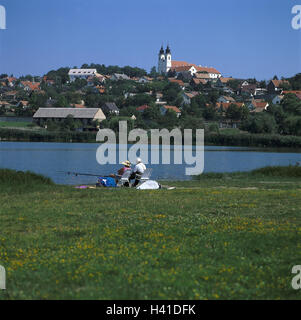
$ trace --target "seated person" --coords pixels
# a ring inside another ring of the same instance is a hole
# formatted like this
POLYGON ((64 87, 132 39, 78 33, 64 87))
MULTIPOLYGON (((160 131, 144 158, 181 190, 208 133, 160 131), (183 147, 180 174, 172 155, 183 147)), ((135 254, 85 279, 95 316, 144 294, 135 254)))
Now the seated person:
POLYGON ((127 160, 121 163, 125 166, 121 168, 118 170, 118 175, 121 176, 123 175, 125 171, 130 170, 131 170, 131 165, 130 161, 127 160))
POLYGON ((145 172, 146 168, 146 167, 140 158, 137 158, 136 163, 136 165, 129 179, 131 179, 129 180, 135 179, 135 181, 132 187, 136 187, 138 184, 140 180, 141 175, 145 172))
MULTIPOLYGON (((117 173, 117 176, 115 176, 116 182, 117 184, 118 182, 118 180, 122 177, 125 172, 129 170, 131 171, 131 162, 127 160, 121 163, 125 166, 121 168, 120 168, 117 173)), ((124 186, 129 187, 129 183, 125 183, 124 186)))

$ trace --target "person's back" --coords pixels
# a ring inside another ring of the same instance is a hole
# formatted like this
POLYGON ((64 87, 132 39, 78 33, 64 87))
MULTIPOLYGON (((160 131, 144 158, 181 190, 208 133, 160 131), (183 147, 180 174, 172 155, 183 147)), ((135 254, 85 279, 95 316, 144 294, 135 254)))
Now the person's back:
POLYGON ((134 172, 142 175, 146 169, 146 166, 141 162, 137 164, 136 165, 134 169, 134 172))
POLYGON ((136 163, 136 165, 130 178, 130 180, 135 179, 135 181, 133 185, 133 187, 136 187, 139 183, 141 177, 144 172, 145 172, 146 168, 146 167, 140 158, 137 158, 136 163))

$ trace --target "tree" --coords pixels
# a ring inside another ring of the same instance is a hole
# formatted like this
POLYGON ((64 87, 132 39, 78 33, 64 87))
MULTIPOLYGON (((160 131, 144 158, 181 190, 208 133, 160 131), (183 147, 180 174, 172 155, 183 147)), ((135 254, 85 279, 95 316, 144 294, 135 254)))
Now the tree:
POLYGON ((240 82, 239 80, 233 79, 234 80, 229 80, 227 84, 232 90, 237 90, 239 86, 240 82))
POLYGON ((235 104, 230 104, 227 110, 226 111, 226 116, 228 119, 235 120, 241 120, 242 116, 242 108, 239 107, 235 104))
POLYGON ((258 113, 253 116, 242 123, 241 129, 248 131, 252 133, 273 133, 277 132, 277 124, 274 118, 270 115, 268 113, 262 112, 263 113, 258 113))
POLYGON ((301 100, 294 94, 287 94, 282 101, 281 104, 283 108, 284 112, 286 112, 297 116, 300 115, 301 115, 301 100))
POLYGON ((159 74, 158 75, 157 70, 155 66, 153 66, 150 71, 150 75, 152 78, 156 78, 159 74))
POLYGON ((54 107, 60 108, 64 108, 68 107, 68 102, 65 96, 61 95, 59 95, 55 104, 54 103, 54 107))
POLYGON ((0 107, 0 115, 4 115, 6 112, 5 106, 3 105, 1 106, 0 107))
POLYGON ((211 105, 209 105, 202 109, 202 114, 204 119, 209 120, 216 120, 218 118, 216 109, 211 105))

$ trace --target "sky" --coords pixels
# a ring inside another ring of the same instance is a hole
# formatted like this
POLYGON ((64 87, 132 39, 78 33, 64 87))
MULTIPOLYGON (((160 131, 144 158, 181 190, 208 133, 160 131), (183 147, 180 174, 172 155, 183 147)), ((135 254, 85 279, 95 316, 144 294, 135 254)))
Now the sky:
POLYGON ((0 0, 0 4, 6 8, 7 30, 0 30, 0 73, 13 74, 17 76, 30 74, 35 75, 42 75, 53 69, 64 67, 79 67, 85 63, 93 63, 123 66, 127 65, 140 67, 150 71, 152 66, 157 66, 158 54, 161 45, 170 45, 173 60, 181 60, 200 65, 214 67, 225 76, 244 78, 271 79, 274 75, 288 77, 301 72, 301 30, 294 30, 291 25, 293 16, 292 7, 297 4, 301 4, 301 0, 254 0, 250 1, 234 0, 130 0, 126 1, 122 0, 0 0))

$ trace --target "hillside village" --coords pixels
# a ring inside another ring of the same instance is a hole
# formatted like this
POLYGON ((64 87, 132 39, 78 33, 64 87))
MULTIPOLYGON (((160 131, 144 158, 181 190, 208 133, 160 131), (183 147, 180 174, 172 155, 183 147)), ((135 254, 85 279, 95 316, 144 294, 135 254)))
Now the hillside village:
POLYGON ((42 77, 27 75, 18 78, 4 74, 0 75, 0 117, 32 117, 34 123, 44 129, 55 131, 59 130, 96 131, 100 128, 110 128, 117 131, 118 120, 128 120, 130 127, 149 129, 154 128, 205 128, 211 131, 216 131, 228 128, 236 128, 253 133, 277 133, 287 135, 301 135, 301 73, 287 79, 274 77, 267 82, 254 79, 241 79, 225 76, 215 68, 172 59, 171 50, 168 45, 165 51, 162 46, 158 55, 158 66, 153 68, 149 73, 140 68, 107 66, 96 64, 84 65, 79 68, 62 68, 50 71, 42 77))

